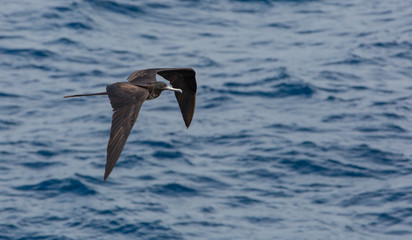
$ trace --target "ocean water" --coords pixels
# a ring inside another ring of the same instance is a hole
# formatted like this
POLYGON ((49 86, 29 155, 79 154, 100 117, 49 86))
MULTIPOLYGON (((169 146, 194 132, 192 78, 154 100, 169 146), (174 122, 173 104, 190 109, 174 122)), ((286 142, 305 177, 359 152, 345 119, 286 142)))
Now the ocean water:
POLYGON ((412 239, 412 2, 407 0, 340 1, 336 0, 205 0, 135 0, 78 0, 70 1, 22 0, 1 2, 0 21, 0 239, 289 239, 412 239), (157 67, 193 67, 197 73, 198 90, 195 114, 190 128, 186 129, 173 93, 165 92, 156 100, 145 102, 118 164, 107 181, 103 182, 106 151, 112 112, 107 96, 63 100, 64 95, 104 91, 106 84, 124 81, 133 70, 157 67))

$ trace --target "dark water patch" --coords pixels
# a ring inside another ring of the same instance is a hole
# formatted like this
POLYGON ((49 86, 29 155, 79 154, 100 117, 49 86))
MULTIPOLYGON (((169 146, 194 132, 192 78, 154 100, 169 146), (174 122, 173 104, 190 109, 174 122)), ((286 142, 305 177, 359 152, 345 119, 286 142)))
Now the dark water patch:
MULTIPOLYGON (((100 210, 101 209, 96 209, 91 206, 89 206, 81 208, 88 211, 86 212, 91 212, 97 215, 104 216, 115 216, 119 213, 126 210, 125 208, 121 208, 120 206, 113 207, 115 208, 100 210)), ((74 222, 76 223, 72 223, 72 224, 77 226, 81 224, 80 222, 74 222)))
MULTIPOLYGON (((318 91, 319 90, 329 93, 341 93, 348 92, 348 88, 347 86, 337 85, 339 86, 325 87, 318 87, 318 91)), ((346 101, 341 98, 338 98, 334 96, 328 96, 328 100, 339 100, 344 102, 346 101)))
POLYGON ((219 96, 217 97, 213 97, 213 98, 206 101, 202 103, 196 103, 198 104, 197 108, 210 109, 219 107, 223 106, 227 103, 233 99, 227 96, 219 96), (205 105, 200 105, 199 107, 199 104, 207 104, 205 105))
POLYGON ((279 72, 276 76, 270 77, 260 80, 247 83, 246 83, 226 82, 224 85, 226 87, 242 87, 259 86, 263 85, 268 84, 282 80, 288 79, 291 77, 290 76, 287 71, 286 68, 281 68, 277 71, 279 72))
MULTIPOLYGON (((16 94, 8 93, 4 92, 0 92, 0 98, 20 98, 21 96, 16 94)), ((7 107, 11 107, 9 106, 4 106, 7 107)))
POLYGON ((404 49, 412 50, 412 43, 410 42, 405 41, 401 42, 393 41, 389 41, 391 42, 378 42, 367 44, 360 44, 359 47, 362 48, 368 48, 366 49, 374 48, 378 48, 389 49, 393 48, 405 50, 404 49))
POLYGON ((348 148, 350 149, 342 149, 344 154, 348 157, 356 159, 361 159, 378 164, 386 165, 390 165, 399 164, 403 162, 408 162, 408 160, 403 154, 388 152, 390 151, 384 151, 379 149, 373 148, 367 144, 362 144, 351 147, 348 148))
POLYGON ((408 52, 404 52, 398 53, 392 56, 393 57, 402 59, 411 60, 412 60, 412 51, 408 52))
POLYGON ((152 147, 157 147, 169 149, 173 149, 175 147, 170 143, 169 143, 161 141, 144 141, 137 143, 140 144, 146 145, 152 147))
POLYGON ((397 125, 393 124, 384 124, 386 125, 376 126, 377 127, 370 126, 356 127, 355 130, 366 133, 383 132, 389 132, 400 133, 404 133, 408 132, 407 130, 397 125))
POLYGON ((277 191, 273 190, 269 189, 271 190, 260 191, 257 195, 262 197, 264 198, 268 197, 272 199, 283 198, 293 198, 295 195, 293 193, 289 193, 289 191, 285 190, 279 190, 277 191))
POLYGON ((407 236, 412 235, 412 231, 408 230, 393 230, 389 231, 383 232, 388 235, 403 236, 407 236))
MULTIPOLYGON (((51 66, 47 64, 42 64, 35 63, 31 64, 27 64, 16 66, 13 68, 16 70, 25 70, 32 69, 39 70, 47 72, 57 72, 61 71, 57 68, 51 67, 51 66)), ((26 80, 25 83, 29 83, 33 81, 37 81, 38 80, 28 79, 29 80, 23 79, 26 80)))
POLYGON ((198 63, 194 63, 195 67, 200 68, 210 68, 214 67, 216 68, 220 66, 220 63, 210 58, 206 57, 197 57, 198 61, 201 61, 198 63))
POLYGON ((255 169, 247 171, 244 173, 246 177, 247 176, 250 175, 257 179, 263 179, 278 180, 285 175, 283 174, 275 172, 274 172, 268 169, 264 169, 263 168, 259 169, 255 169))
POLYGON ((168 9, 172 8, 172 6, 162 3, 147 3, 144 5, 150 8, 157 9, 168 9))
POLYGON ((5 55, 16 56, 24 57, 28 58, 32 58, 40 60, 50 58, 57 56, 55 53, 49 50, 44 50, 46 49, 41 50, 35 49, 18 49, 4 48, 0 48, 0 53, 5 55))
POLYGON ((72 29, 79 30, 90 30, 94 29, 89 25, 81 22, 71 22, 66 24, 65 23, 65 27, 72 29))
MULTIPOLYGON (((300 10, 296 11, 296 13, 301 14, 312 14, 316 15, 321 14, 325 14, 325 12, 321 10, 317 10, 308 9, 304 10, 300 10)), ((305 2, 318 1, 316 0, 280 0, 283 1, 289 2, 287 1, 294 2, 305 2)))
POLYGON ((215 208, 211 207, 203 207, 199 209, 199 212, 208 214, 213 213, 217 212, 216 211, 215 208))
POLYGON ((75 176, 89 183, 94 184, 100 184, 98 185, 102 184, 102 178, 98 177, 93 177, 89 175, 84 175, 76 173, 75 176))
POLYGON ((351 86, 350 88, 354 90, 360 90, 361 91, 368 90, 368 87, 359 85, 357 86, 351 86))
POLYGON ((35 169, 42 169, 50 167, 57 165, 60 165, 60 163, 54 162, 42 162, 39 161, 35 162, 26 162, 20 164, 28 168, 35 169))
POLYGON ((157 179, 153 176, 149 175, 142 175, 144 176, 139 176, 138 178, 139 180, 148 181, 156 180, 157 179))
POLYGON ((345 113, 341 114, 335 114, 328 116, 323 119, 322 118, 322 122, 328 123, 345 122, 364 121, 370 121, 368 122, 375 120, 375 119, 372 115, 368 114, 358 114, 345 113))
POLYGON ((160 221, 155 221, 151 222, 142 222, 130 224, 122 224, 118 227, 113 229, 108 233, 117 233, 128 234, 132 233, 137 234, 137 237, 148 239, 175 239, 175 240, 179 239, 183 239, 179 233, 174 232, 168 227, 162 225, 160 221))
POLYGON ((119 168, 126 168, 130 169, 137 166, 141 164, 140 162, 144 160, 145 159, 137 155, 133 154, 134 155, 128 155, 124 157, 123 157, 122 161, 120 161, 115 165, 119 168))
MULTIPOLYGON (((81 64, 79 63, 86 64, 93 64, 93 65, 101 63, 96 59, 98 58, 94 58, 89 56, 72 56, 70 57, 66 57, 65 60, 69 62, 73 62, 77 64, 81 64)), ((94 75, 89 75, 90 73, 81 72, 79 73, 74 73, 75 75, 80 76, 92 76, 94 75)))
POLYGON ((155 151, 152 156, 156 158, 163 159, 173 159, 182 158, 183 156, 183 154, 179 151, 155 151))
POLYGON ((103 10, 108 12, 112 12, 117 14, 124 15, 132 17, 136 17, 141 16, 145 14, 145 11, 139 6, 134 4, 120 3, 115 1, 105 0, 97 1, 89 0, 85 0, 94 8, 99 8, 103 10))
POLYGON ((322 191, 322 189, 332 190, 338 188, 338 189, 341 188, 346 187, 342 185, 329 184, 327 183, 312 183, 310 184, 301 184, 300 186, 304 188, 310 188, 314 190, 315 191, 322 191))
POLYGON ((267 24, 266 26, 268 27, 280 29, 289 29, 293 27, 289 24, 275 22, 273 23, 267 24))
MULTIPOLYGON (((400 103, 405 102, 403 101, 408 101, 412 98, 408 96, 406 97, 399 97, 391 100, 383 101, 375 101, 371 106, 375 107, 379 107, 387 105, 397 105, 399 108, 400 103)), ((405 109, 408 110, 411 108, 401 106, 405 109)))
POLYGON ((386 213, 367 213, 365 214, 358 214, 357 213, 356 218, 363 219, 367 221, 369 226, 372 227, 376 228, 383 227, 388 227, 402 222, 402 219, 395 217, 390 214, 386 213))
POLYGON ((365 37, 372 35, 376 33, 375 31, 362 31, 364 32, 357 33, 355 36, 355 37, 363 39, 365 37))
POLYGON ((228 144, 228 146, 238 146, 239 141, 246 142, 254 136, 246 131, 242 131, 235 134, 221 135, 217 136, 213 136, 205 139, 207 141, 212 142, 215 144, 228 144))
POLYGON ((259 4, 270 5, 277 2, 283 3, 281 2, 291 2, 295 3, 306 2, 317 1, 315 0, 229 0, 233 2, 248 3, 254 3, 259 4))
POLYGON ((23 36, 15 35, 0 35, 0 40, 4 40, 5 38, 5 40, 16 39, 24 39, 24 38, 23 36))
POLYGON ((186 177, 188 178, 187 179, 194 183, 199 184, 203 186, 207 186, 210 188, 216 189, 220 189, 225 188, 229 186, 229 184, 223 182, 213 178, 205 176, 194 175, 190 175, 186 177))
POLYGON ((388 189, 384 188, 374 191, 369 191, 360 193, 352 196, 340 202, 341 207, 360 206, 379 206, 383 203, 387 203, 412 202, 412 187, 403 187, 405 188, 393 189, 388 189))
POLYGON ((361 78, 355 74, 351 73, 347 73, 335 71, 324 71, 320 72, 320 78, 321 78, 334 81, 351 80, 360 80, 361 78))
MULTIPOLYGON (((84 77, 95 77, 94 72, 94 70, 87 72, 74 72, 70 73, 54 74, 48 76, 51 78, 57 79, 64 78, 68 78, 72 80, 74 82, 84 82, 84 77)), ((96 60, 88 58, 81 58, 79 62, 77 63, 94 64, 96 60)), ((71 101, 84 101, 84 99, 82 98, 73 98, 75 99, 71 99, 71 101)), ((76 60, 74 58, 70 58, 69 62, 70 61, 76 62, 76 60)), ((72 94, 76 94, 78 93, 74 93, 72 94)))
POLYGON ((211 228, 222 227, 229 227, 233 228, 233 226, 229 226, 225 224, 221 223, 212 222, 208 221, 189 221, 185 222, 178 222, 172 225, 179 226, 185 226, 202 227, 207 227, 211 228))
POLYGON ((71 45, 75 45, 79 44, 75 41, 71 39, 66 37, 64 37, 51 41, 46 42, 47 45, 61 45, 66 46, 71 45))
MULTIPOLYGON (((106 235, 120 236, 124 237, 129 236, 133 239, 171 239, 175 240, 178 239, 182 239, 181 234, 174 231, 170 228, 164 225, 161 220, 149 221, 143 221, 139 222, 135 221, 132 221, 127 218, 119 217, 121 218, 113 218, 103 219, 97 218, 88 220, 87 223, 82 222, 82 228, 89 229, 93 231, 97 231, 106 235)), ((73 224, 78 224, 78 221, 73 224)))
MULTIPOLYGON (((265 146, 267 147, 259 146, 255 146, 249 149, 252 151, 255 151, 259 153, 275 153, 280 150, 282 149, 282 147, 276 146, 277 147, 273 146, 271 147, 265 146)), ((255 156, 252 156, 252 159, 255 159, 255 156)), ((288 144, 290 144, 292 143, 288 141, 288 144)))
POLYGON ((264 41, 258 41, 252 42, 251 41, 250 46, 254 47, 261 46, 269 45, 274 42, 272 41, 274 40, 266 40, 264 41))
MULTIPOLYGON (((75 9, 68 7, 64 7, 66 6, 62 7, 61 6, 59 7, 54 7, 53 9, 59 12, 68 12, 73 10, 75 9)), ((75 4, 74 2, 73 4, 75 4)))
POLYGON ((158 37, 154 35, 146 34, 142 34, 139 36, 145 39, 153 41, 158 40, 158 37))
POLYGON ((46 224, 50 224, 56 222, 62 221, 66 221, 70 218, 67 217, 51 216, 48 214, 46 214, 42 216, 24 217, 21 221, 18 222, 23 226, 33 226, 46 224))
POLYGON ((233 12, 239 14, 259 14, 260 11, 261 13, 260 7, 253 7, 241 5, 234 5, 232 9, 233 12))
POLYGON ((266 127, 264 128, 272 128, 277 130, 281 130, 283 132, 303 132, 314 133, 325 132, 325 130, 323 129, 318 129, 315 127, 303 127, 299 126, 296 124, 287 125, 285 124, 273 124, 266 127))
POLYGON ((192 197, 197 196, 200 194, 193 188, 192 188, 176 183, 168 183, 170 184, 158 185, 157 185, 151 188, 150 191, 156 194, 165 196, 174 197, 192 197))
POLYGON ((402 120, 406 119, 406 117, 402 115, 396 113, 389 112, 380 114, 382 116, 388 119, 398 120, 402 120))
POLYGON ((385 23, 394 21, 397 19, 395 18, 378 18, 380 19, 376 19, 375 22, 381 23, 381 22, 385 23))
POLYGON ((162 204, 155 203, 149 202, 145 202, 141 204, 145 206, 144 209, 147 211, 155 213, 167 214, 168 210, 164 208, 162 204))
POLYGON ((42 157, 50 158, 51 157, 58 155, 58 153, 57 152, 43 149, 44 150, 38 150, 36 153, 42 157))
POLYGON ((46 19, 59 19, 62 17, 58 14, 53 12, 48 12, 50 13, 43 13, 41 16, 46 19))
POLYGON ((236 96, 253 97, 276 98, 297 97, 295 96, 309 97, 313 96, 316 92, 316 88, 312 85, 305 83, 282 83, 271 87, 276 90, 272 91, 268 91, 256 90, 251 89, 250 91, 246 91, 234 90, 232 86, 228 87, 230 89, 214 89, 207 87, 208 91, 217 92, 221 94, 228 94, 236 96))
POLYGON ((304 96, 309 97, 315 94, 316 90, 314 86, 306 83, 282 83, 274 86, 279 91, 275 94, 279 97, 300 96, 304 96))
POLYGON ((310 174, 332 177, 338 177, 342 178, 349 177, 358 177, 360 178, 373 177, 372 173, 367 169, 354 165, 347 164, 343 164, 338 161, 330 159, 326 161, 322 162, 322 165, 314 162, 314 161, 307 159, 293 159, 283 159, 280 163, 286 166, 292 170, 296 171, 300 174, 310 174))
POLYGON ((271 224, 278 224, 278 223, 283 221, 286 219, 281 218, 265 217, 257 216, 253 217, 249 216, 250 217, 245 217, 245 220, 252 224, 257 224, 259 225, 264 224, 262 225, 271 224))
MULTIPOLYGON (((21 107, 17 105, 8 105, 6 106, 0 106, 0 111, 4 114, 9 115, 13 115, 21 112, 21 107)), ((1 99, 1 95, 0 97, 1 99)))
POLYGON ((300 143, 299 146, 306 148, 319 148, 319 146, 315 143, 311 141, 304 141, 300 143))
POLYGON ((217 34, 209 32, 200 32, 202 33, 198 33, 199 37, 203 37, 214 38, 218 38, 223 36, 221 34, 217 34))
POLYGON ((62 194, 74 194, 79 196, 83 196, 94 195, 98 193, 96 191, 88 187, 80 181, 72 178, 66 178, 64 179, 53 179, 44 181, 37 184, 29 185, 25 185, 19 186, 14 188, 18 190, 25 191, 33 192, 35 197, 55 197, 62 194))
MULTIPOLYGON (((247 166, 251 167, 257 163, 255 162, 267 163, 271 162, 275 162, 279 160, 279 157, 275 155, 271 156, 264 156, 256 154, 247 154, 246 156, 242 156, 238 158, 239 160, 240 161, 244 163, 247 166)), ((238 174, 234 174, 236 175, 232 175, 232 177, 239 177, 238 174)), ((271 152, 273 151, 272 149, 268 149, 267 152, 271 152)))
MULTIPOLYGON (((62 123, 82 122, 95 122, 97 118, 99 121, 97 122, 101 122, 106 123, 110 122, 110 117, 106 117, 102 116, 96 117, 96 115, 92 113, 91 114, 87 114, 82 116, 79 116, 74 118, 70 118, 62 123)), ((99 137, 107 136, 105 131, 100 131, 92 132, 92 131, 87 134, 91 134, 93 136, 99 137)), ((76 103, 80 103, 81 105, 88 101, 83 98, 77 98, 75 99, 74 99, 69 100, 73 102, 73 103, 70 104, 76 103)))
MULTIPOLYGON (((285 156, 291 155, 295 158, 303 156, 308 157, 306 160, 306 164, 302 166, 309 165, 310 167, 312 159, 317 159, 322 155, 331 153, 338 154, 344 159, 344 162, 334 159, 323 160, 321 170, 326 171, 321 173, 330 176, 348 176, 371 177, 384 177, 395 176, 401 174, 407 174, 409 169, 404 169, 404 171, 398 171, 394 168, 397 166, 402 166, 409 161, 404 155, 387 151, 384 151, 372 148, 366 144, 361 144, 353 146, 342 146, 338 145, 318 146, 314 143, 304 144, 302 142, 301 146, 309 150, 303 151, 292 151, 282 154, 285 156), (375 164, 377 163, 383 165, 390 166, 391 168, 382 169, 382 168, 377 169, 375 164), (369 167, 369 163, 373 163, 373 166, 369 167), (304 153, 312 153, 310 154, 302 154, 304 153)), ((293 161, 290 157, 287 161, 293 161)))
POLYGON ((234 208, 238 208, 249 207, 253 205, 260 204, 262 203, 262 201, 245 196, 231 196, 233 197, 229 197, 225 198, 228 200, 224 203, 227 205, 234 208))
POLYGON ((297 34, 304 34, 302 35, 317 33, 321 33, 325 31, 327 31, 327 29, 315 29, 313 30, 305 30, 297 31, 297 34))
POLYGON ((351 55, 345 58, 344 60, 326 63, 324 64, 325 66, 332 65, 349 65, 353 66, 368 65, 382 65, 382 62, 384 62, 384 59, 380 58, 366 58, 359 56, 355 54, 351 54, 351 55))
MULTIPOLYGON (((68 237, 60 235, 47 234, 35 233, 31 232, 29 235, 31 236, 29 237, 22 237, 17 239, 20 240, 56 240, 54 239, 63 240, 73 240, 73 238, 68 237)), ((15 239, 17 238, 13 238, 11 239, 15 239)))
MULTIPOLYGON (((211 76, 219 78, 221 77, 224 78, 233 78, 241 76, 241 74, 237 73, 232 74, 226 73, 220 73, 216 74, 212 74, 211 76)), ((251 61, 251 58, 245 57, 247 58, 236 58, 231 60, 231 62, 236 63, 242 63, 251 61)))
POLYGON ((256 68, 251 68, 246 71, 249 73, 255 73, 256 74, 263 71, 264 70, 266 69, 259 67, 254 67, 256 68))
MULTIPOLYGON (((4 223, 0 224, 0 230, 1 234, 3 234, 7 232, 14 231, 18 231, 19 227, 14 224, 2 224, 4 223)), ((4 239, 2 237, 4 236, 0 235, 0 239, 4 239)), ((4 238, 7 239, 13 239, 11 238, 4 238)))
POLYGON ((8 130, 12 128, 23 124, 22 123, 21 121, 13 121, 0 119, 0 130, 8 130))
MULTIPOLYGON (((212 78, 236 78, 241 76, 241 74, 237 73, 231 73, 225 72, 223 73, 213 73, 209 76, 212 78)), ((233 60, 234 62, 241 61, 243 60, 241 59, 237 59, 233 60)), ((206 87, 204 86, 199 86, 202 87, 206 87)))

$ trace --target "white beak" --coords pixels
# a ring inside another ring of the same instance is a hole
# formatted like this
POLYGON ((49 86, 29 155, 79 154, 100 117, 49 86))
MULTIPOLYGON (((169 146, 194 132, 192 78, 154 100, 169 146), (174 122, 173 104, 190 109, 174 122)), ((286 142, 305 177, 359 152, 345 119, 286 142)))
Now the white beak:
POLYGON ((181 89, 173 88, 169 86, 168 86, 164 89, 169 90, 182 93, 182 90, 181 89))

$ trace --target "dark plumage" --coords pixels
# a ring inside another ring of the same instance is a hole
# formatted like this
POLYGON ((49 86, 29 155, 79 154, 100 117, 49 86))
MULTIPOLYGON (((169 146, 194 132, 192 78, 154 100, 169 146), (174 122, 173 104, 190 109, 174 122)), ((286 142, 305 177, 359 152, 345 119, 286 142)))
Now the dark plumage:
POLYGON ((170 90, 175 91, 175 95, 179 105, 187 129, 192 121, 195 105, 195 99, 197 87, 194 70, 190 68, 164 68, 162 69, 150 69, 135 71, 129 77, 127 82, 121 82, 108 85, 105 92, 97 93, 66 96, 64 98, 99 95, 108 95, 114 112, 112 118, 112 123, 109 142, 107 148, 107 158, 104 179, 105 181, 110 174, 119 158, 134 124, 135 123, 142 105, 145 100, 150 100, 158 97, 163 90, 170 90), (156 73, 171 82, 172 88, 163 82, 156 81, 156 73))

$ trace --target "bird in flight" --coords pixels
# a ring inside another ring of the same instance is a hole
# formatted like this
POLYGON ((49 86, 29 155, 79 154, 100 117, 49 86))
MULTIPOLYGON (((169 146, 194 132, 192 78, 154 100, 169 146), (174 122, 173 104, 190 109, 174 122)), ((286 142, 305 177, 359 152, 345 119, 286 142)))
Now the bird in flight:
POLYGON ((195 77, 195 71, 191 68, 158 68, 156 69, 148 69, 135 71, 127 78, 128 82, 120 82, 107 85, 106 92, 65 96, 64 98, 70 98, 86 96, 103 95, 108 95, 113 111, 112 122, 109 141, 107 148, 107 158, 104 177, 105 182, 119 158, 132 128, 135 123, 142 105, 145 100, 157 99, 163 90, 170 90, 175 92, 175 96, 179 105, 186 127, 188 128, 192 120, 194 114, 197 85, 195 77), (169 81, 172 86, 168 86, 167 84, 156 80, 156 73, 169 81))

